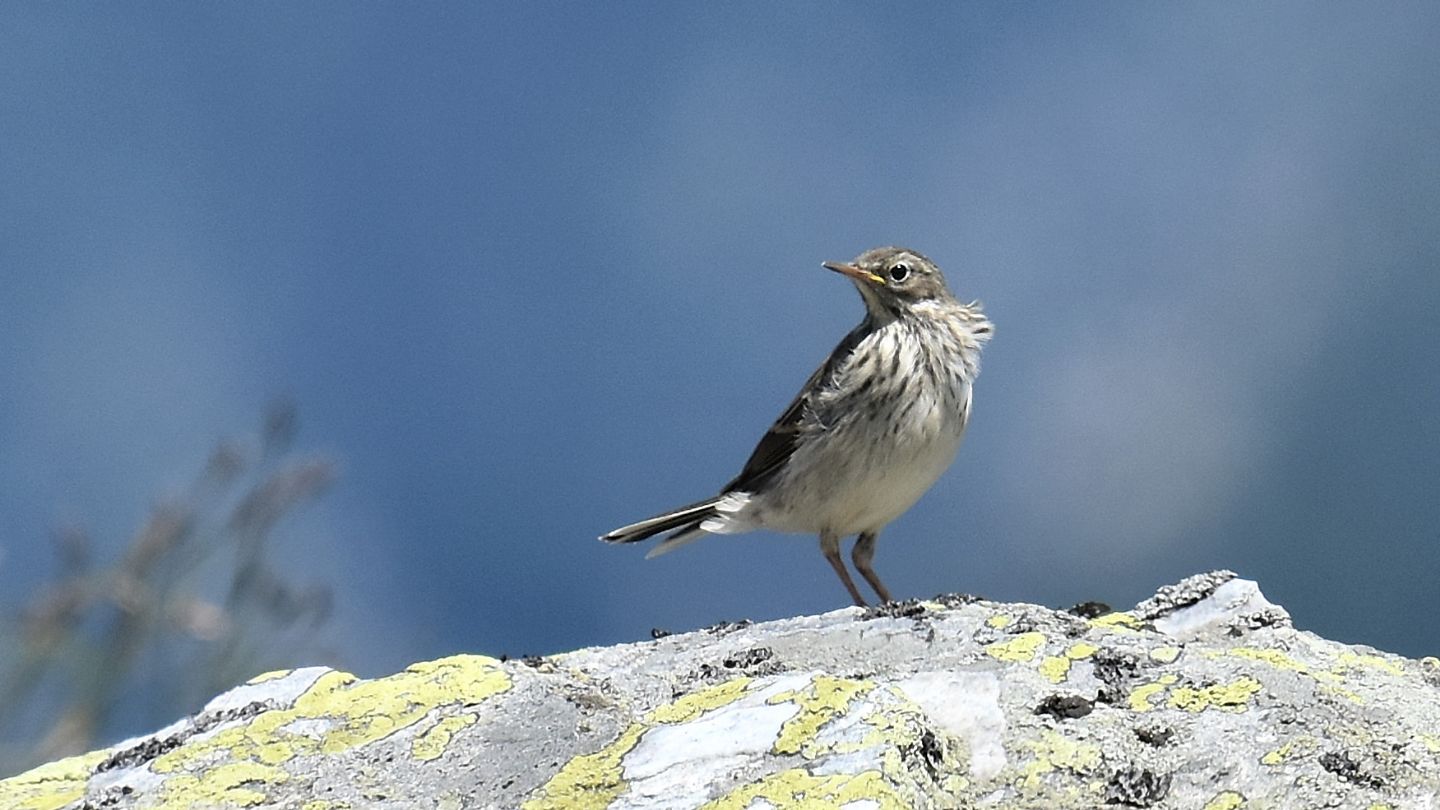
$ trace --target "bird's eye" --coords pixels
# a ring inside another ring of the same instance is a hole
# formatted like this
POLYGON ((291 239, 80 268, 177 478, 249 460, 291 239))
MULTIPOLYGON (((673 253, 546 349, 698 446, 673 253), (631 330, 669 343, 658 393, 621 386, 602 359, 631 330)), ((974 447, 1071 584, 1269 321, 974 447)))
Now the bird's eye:
POLYGON ((897 263, 890 269, 889 274, 892 281, 897 283, 902 282, 907 279, 911 271, 909 265, 902 263, 897 263))

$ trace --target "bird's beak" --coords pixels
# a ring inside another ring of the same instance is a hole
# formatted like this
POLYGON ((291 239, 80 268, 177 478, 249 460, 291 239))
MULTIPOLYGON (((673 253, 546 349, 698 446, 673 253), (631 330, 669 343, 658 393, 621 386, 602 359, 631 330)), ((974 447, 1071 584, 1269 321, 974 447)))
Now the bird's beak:
POLYGON ((823 267, 849 277, 855 280, 881 285, 885 283, 881 276, 862 270, 854 265, 836 262, 824 262, 823 267))

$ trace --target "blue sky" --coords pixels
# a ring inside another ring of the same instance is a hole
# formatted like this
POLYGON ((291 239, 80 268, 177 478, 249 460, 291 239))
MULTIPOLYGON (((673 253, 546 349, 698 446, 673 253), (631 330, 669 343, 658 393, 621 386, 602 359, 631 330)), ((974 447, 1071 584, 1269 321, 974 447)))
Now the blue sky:
POLYGON ((0 27, 0 519, 0 600, 11 607, 48 572, 50 530, 77 522, 117 549, 156 499, 190 481, 215 440, 250 429, 267 401, 286 396, 300 408, 302 446, 340 459, 341 478, 323 502, 284 530, 283 560, 294 579, 333 584, 338 601, 328 640, 364 675, 455 652, 545 653, 744 617, 765 619, 843 607, 846 597, 809 536, 714 537, 659 560, 594 541, 603 530, 712 493, 738 470, 756 440, 862 311, 851 286, 819 266, 883 243, 913 246, 940 262, 958 296, 983 299, 998 331, 986 353, 970 434, 953 469, 880 539, 877 567, 898 596, 960 591, 1058 606, 1096 598, 1122 607, 1189 573, 1226 566, 1254 579, 1307 630, 1417 656, 1440 651, 1440 596, 1440 240, 1440 13, 1433 4, 660 4, 7 4, 0 27))

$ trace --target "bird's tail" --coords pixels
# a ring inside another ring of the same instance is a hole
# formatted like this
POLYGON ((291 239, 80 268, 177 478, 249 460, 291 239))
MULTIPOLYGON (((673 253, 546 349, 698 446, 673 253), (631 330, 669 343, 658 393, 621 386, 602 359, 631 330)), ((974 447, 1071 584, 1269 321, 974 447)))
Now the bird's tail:
POLYGON ((618 528, 600 536, 600 540, 612 543, 629 543, 645 540, 659 533, 679 528, 683 531, 693 527, 698 529, 700 523, 717 515, 716 506, 723 496, 715 496, 618 528))

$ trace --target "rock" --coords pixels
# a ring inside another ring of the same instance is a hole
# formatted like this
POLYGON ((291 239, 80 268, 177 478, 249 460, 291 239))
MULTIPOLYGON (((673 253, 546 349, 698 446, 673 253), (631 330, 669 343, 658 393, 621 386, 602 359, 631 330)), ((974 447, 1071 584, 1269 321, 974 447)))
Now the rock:
POLYGON ((202 712, 159 732, 0 781, 0 808, 85 808, 276 807, 316 810, 343 808, 937 808, 1234 808, 1431 807, 1440 795, 1440 666, 1334 642, 1292 628, 1287 612, 1265 600, 1255 583, 1214 571, 1163 589, 1133 610, 1090 617, 1034 606, 949 597, 758 624, 740 622, 638 643, 507 662, 474 655, 418 664, 389 677, 366 681, 322 667, 265 674, 213 700, 202 712))

